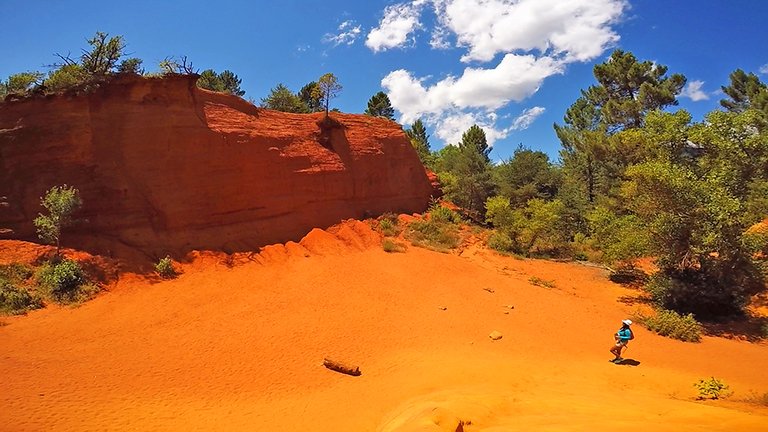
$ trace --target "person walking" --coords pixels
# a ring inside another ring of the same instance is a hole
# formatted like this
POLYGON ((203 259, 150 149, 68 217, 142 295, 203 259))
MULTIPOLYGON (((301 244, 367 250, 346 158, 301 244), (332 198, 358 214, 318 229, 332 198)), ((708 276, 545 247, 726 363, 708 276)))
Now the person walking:
POLYGON ((622 320, 622 327, 614 334, 615 342, 614 346, 610 348, 610 352, 614 354, 615 358, 609 361, 619 364, 624 360, 621 356, 622 351, 634 337, 633 333, 630 327, 632 325, 632 321, 628 319, 622 320))

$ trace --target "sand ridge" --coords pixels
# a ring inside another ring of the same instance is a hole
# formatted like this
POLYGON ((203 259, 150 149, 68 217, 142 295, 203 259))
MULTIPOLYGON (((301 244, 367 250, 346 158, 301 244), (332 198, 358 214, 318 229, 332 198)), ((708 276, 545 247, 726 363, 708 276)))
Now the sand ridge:
POLYGON ((74 430, 234 431, 264 429, 286 431, 456 431, 471 431, 560 430, 762 431, 768 423, 768 408, 737 402, 695 402, 693 382, 714 375, 731 385, 737 399, 751 392, 768 392, 768 372, 759 366, 768 359, 767 345, 705 336, 701 344, 689 344, 660 337, 640 328, 626 356, 639 363, 636 367, 608 364, 612 331, 635 307, 616 300, 637 293, 609 282, 604 270, 575 264, 501 257, 476 245, 455 254, 442 254, 410 246, 405 253, 387 254, 377 244, 378 238, 365 223, 350 221, 332 229, 312 232, 298 243, 270 246, 249 257, 201 253, 187 265, 179 279, 154 283, 138 277, 123 277, 106 293, 79 308, 49 308, 18 318, 2 319, 10 324, 0 328, 0 372, 5 378, 0 393, 0 431, 74 430), (325 356, 360 365, 361 377, 344 376, 321 367, 325 356), (554 281, 554 289, 531 285, 531 276, 554 281), (504 338, 492 342, 487 336, 494 329, 504 338))

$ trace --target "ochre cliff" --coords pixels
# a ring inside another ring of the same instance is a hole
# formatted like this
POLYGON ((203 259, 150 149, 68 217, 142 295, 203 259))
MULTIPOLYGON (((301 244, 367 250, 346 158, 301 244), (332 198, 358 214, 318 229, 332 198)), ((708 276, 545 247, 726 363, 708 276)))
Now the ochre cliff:
POLYGON ((5 238, 34 239, 33 218, 41 211, 40 198, 51 186, 65 184, 79 188, 84 204, 78 216, 82 221, 65 233, 64 244, 110 254, 139 250, 148 256, 183 253, 195 249, 214 249, 228 252, 249 250, 272 243, 297 240, 315 227, 325 228, 346 218, 360 218, 388 212, 422 212, 427 206, 432 188, 424 169, 400 127, 392 121, 367 116, 333 113, 334 126, 320 128, 324 114, 300 115, 259 109, 236 97, 197 89, 194 77, 180 76, 161 78, 122 77, 88 94, 52 96, 0 103, 0 197, 5 195, 8 205, 0 208, 0 227, 14 231, 5 238))

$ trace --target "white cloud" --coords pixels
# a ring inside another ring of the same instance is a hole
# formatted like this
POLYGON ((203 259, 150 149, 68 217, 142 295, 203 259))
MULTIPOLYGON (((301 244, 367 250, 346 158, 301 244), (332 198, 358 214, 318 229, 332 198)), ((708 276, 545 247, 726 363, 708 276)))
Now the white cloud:
POLYGON ((542 54, 565 57, 571 61, 588 61, 599 55, 608 47, 618 41, 619 37, 610 26, 619 20, 627 6, 626 0, 483 0, 415 0, 388 6, 378 26, 368 34, 366 45, 376 52, 409 44, 409 36, 422 26, 421 17, 427 3, 432 3, 438 24, 432 35, 433 46, 443 47, 447 44, 444 37, 447 32, 456 35, 456 46, 469 49, 461 61, 491 61, 497 54, 518 51, 529 52, 535 50, 542 54))
POLYGON ((759 68, 759 73, 762 74, 768 74, 768 63, 767 63, 763 65, 759 68))
POLYGON ((709 95, 701 89, 705 81, 698 80, 694 80, 689 82, 683 89, 680 94, 681 97, 691 98, 690 99, 695 102, 709 99, 709 95))
POLYGON ((348 20, 341 23, 338 27, 336 34, 328 33, 324 35, 323 42, 327 43, 331 43, 335 46, 343 44, 348 45, 352 45, 360 34, 361 32, 361 26, 359 25, 355 26, 353 20, 348 20))
POLYGON ((391 72, 383 78, 382 84, 394 108, 401 112, 401 123, 410 123, 420 118, 435 129, 435 136, 453 143, 474 122, 484 128, 490 141, 503 138, 512 131, 526 128, 545 110, 540 107, 531 108, 506 127, 498 126, 495 111, 525 99, 536 93, 546 78, 564 72, 569 63, 589 61, 599 57, 620 38, 611 27, 619 21, 628 5, 625 0, 414 0, 388 6, 378 26, 368 34, 366 45, 375 52, 412 45, 419 30, 426 30, 431 36, 429 43, 433 49, 458 48, 464 50, 458 61, 474 65, 465 67, 459 76, 448 76, 435 82, 429 78, 419 77, 404 69, 391 72), (426 29, 423 18, 427 11, 435 12, 434 28, 426 29))
POLYGON ((526 129, 541 115, 545 112, 545 108, 537 106, 524 110, 513 122, 511 128, 513 130, 522 130, 526 129))
POLYGON ((550 58, 546 57, 537 58, 531 55, 522 56, 507 54, 497 66, 491 69, 473 68, 466 68, 460 78, 449 76, 430 86, 425 86, 423 80, 414 77, 410 72, 401 69, 390 73, 382 79, 382 87, 387 91, 392 105, 402 113, 401 122, 410 123, 425 115, 439 115, 445 111, 455 109, 480 109, 491 111, 501 108, 511 101, 519 102, 536 92, 544 78, 562 72, 561 66, 550 58))
POLYGON ((594 58, 618 40, 618 35, 609 27, 620 18, 627 3, 623 0, 433 0, 439 22, 457 36, 457 45, 469 49, 461 61, 491 61, 496 54, 516 51, 545 53, 556 56, 564 56, 574 61, 584 61, 594 58))
POLYGON ((386 7, 382 18, 378 26, 370 31, 367 37, 365 44, 375 52, 381 51, 396 47, 401 47, 407 44, 413 38, 408 38, 413 32, 421 27, 420 16, 426 0, 415 0, 410 2, 391 5, 386 7))

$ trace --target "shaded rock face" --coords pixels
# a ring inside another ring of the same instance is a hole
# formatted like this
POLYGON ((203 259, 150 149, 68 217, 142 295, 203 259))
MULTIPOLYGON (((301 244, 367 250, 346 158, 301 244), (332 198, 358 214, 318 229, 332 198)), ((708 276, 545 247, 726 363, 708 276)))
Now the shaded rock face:
POLYGON ((84 204, 77 217, 86 220, 63 235, 64 244, 119 256, 125 248, 153 256, 186 252, 195 249, 213 249, 233 252, 300 238, 315 227, 327 227, 346 218, 360 218, 388 212, 421 212, 427 207, 432 187, 423 167, 399 125, 386 120, 363 115, 333 114, 334 124, 322 123, 324 114, 300 115, 257 109, 239 98, 197 89, 194 77, 180 76, 164 78, 122 77, 88 95, 63 95, 0 104, 0 196, 7 197, 8 206, 0 208, 0 227, 12 230, 11 238, 28 239, 36 237, 32 220, 41 210, 40 197, 53 185, 67 184, 80 189, 84 204))

